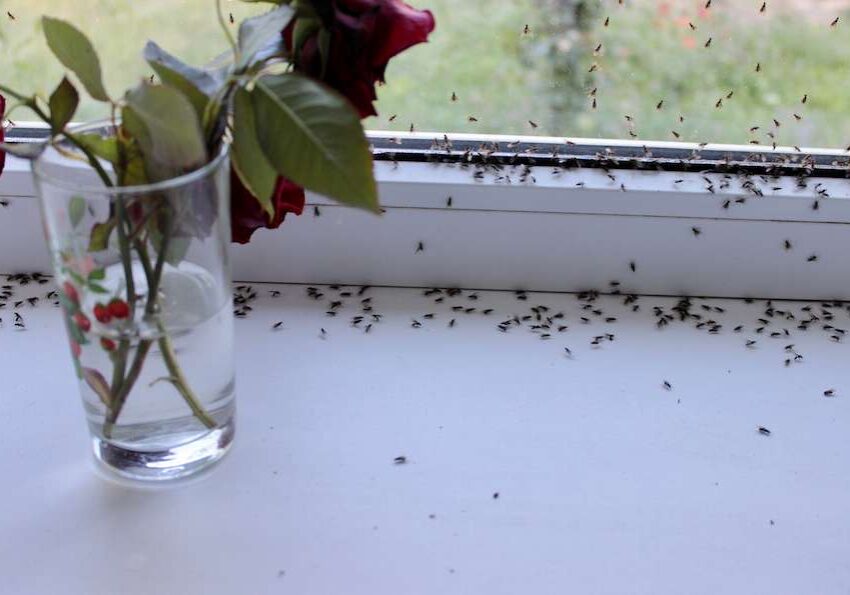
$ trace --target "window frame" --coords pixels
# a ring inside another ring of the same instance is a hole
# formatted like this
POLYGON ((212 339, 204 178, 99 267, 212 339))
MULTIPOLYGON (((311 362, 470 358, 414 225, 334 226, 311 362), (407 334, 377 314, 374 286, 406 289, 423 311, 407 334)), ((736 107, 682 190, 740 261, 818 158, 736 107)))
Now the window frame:
MULTIPOLYGON (((304 215, 288 220, 281 231, 259 231, 250 245, 233 247, 234 278, 251 281, 357 283, 410 286, 471 286, 482 289, 518 289, 554 291, 611 290, 610 281, 636 278, 629 262, 655 262, 654 273, 623 287, 623 292, 802 299, 850 299, 842 279, 850 278, 850 266, 833 257, 802 268, 798 252, 791 260, 781 247, 783 236, 813 254, 834 254, 844 249, 843 235, 850 231, 850 157, 829 150, 778 150, 762 147, 586 139, 369 131, 386 221, 377 224, 373 216, 342 207, 310 193, 304 215), (704 237, 691 229, 718 229, 704 237), (514 252, 504 252, 505 241, 515 246, 514 252), (426 257, 416 249, 420 241, 424 243, 426 257), (695 249, 697 239, 705 242, 704 249, 695 249), (804 172, 807 188, 798 185, 804 172)), ((27 162, 11 157, 0 180, 0 196, 13 200, 19 217, 13 224, 12 209, 0 221, 0 235, 18 248, 0 255, 0 271, 46 269, 36 203, 33 183, 27 162)), ((45 137, 45 128, 29 126, 8 131, 11 143, 45 137)))

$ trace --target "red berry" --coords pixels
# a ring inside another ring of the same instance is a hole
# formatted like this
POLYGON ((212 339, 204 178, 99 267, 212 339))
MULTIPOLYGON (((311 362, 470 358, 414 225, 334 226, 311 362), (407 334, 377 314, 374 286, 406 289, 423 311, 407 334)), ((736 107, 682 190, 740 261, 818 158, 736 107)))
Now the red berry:
POLYGON ((72 302, 78 305, 79 301, 79 296, 77 291, 73 284, 66 280, 63 285, 63 291, 67 298, 72 302))
POLYGON ((84 332, 88 332, 91 327, 90 319, 80 312, 77 312, 74 316, 75 322, 80 329, 84 332))
POLYGON ((100 339, 100 343, 103 349, 107 351, 112 351, 116 348, 115 342, 110 339, 104 337, 100 339))
POLYGON ((111 320, 111 316, 108 309, 105 305, 101 303, 97 303, 93 308, 93 312, 95 317, 100 323, 104 324, 108 324, 111 320))
POLYGON ((117 299, 113 299, 108 306, 108 311, 111 316, 117 319, 126 319, 129 315, 129 307, 127 303, 123 300, 117 299))
POLYGON ((81 353, 81 348, 80 344, 75 341, 71 340, 70 343, 72 353, 74 358, 77 359, 80 357, 81 353))

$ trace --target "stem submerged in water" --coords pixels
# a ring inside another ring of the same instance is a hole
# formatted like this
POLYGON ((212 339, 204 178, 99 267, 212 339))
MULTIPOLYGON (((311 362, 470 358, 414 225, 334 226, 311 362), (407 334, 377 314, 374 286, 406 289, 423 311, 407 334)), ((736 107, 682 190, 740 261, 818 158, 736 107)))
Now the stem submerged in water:
POLYGON ((175 387, 184 399, 194 414, 207 428, 211 429, 215 428, 217 424, 205 410, 189 386, 177 361, 170 339, 167 335, 163 335, 159 340, 159 347, 168 370, 171 375, 170 381, 175 387))
POLYGON ((104 437, 111 438, 113 428, 119 416, 127 397, 132 389, 142 369, 145 360, 152 343, 149 339, 140 342, 128 374, 124 379, 118 394, 113 394, 113 398, 112 405, 108 413, 104 422, 104 437))
MULTIPOLYGON (((164 265, 172 231, 167 225, 158 252, 156 265, 151 267, 151 261, 144 240, 136 239, 131 243, 138 256, 148 283, 148 297, 145 307, 145 319, 156 319, 156 325, 161 334, 158 343, 163 359, 170 375, 169 380, 185 401, 193 413, 207 428, 212 429, 217 425, 214 419, 207 413, 190 387, 177 360, 171 341, 163 324, 158 318, 157 305, 159 292, 164 265)), ((153 341, 147 339, 140 342, 129 371, 125 377, 123 376, 129 344, 128 340, 122 340, 116 355, 113 372, 113 402, 104 421, 104 437, 110 438, 115 425, 126 401, 139 376, 153 341)), ((128 299, 132 294, 131 308, 131 321, 135 302, 135 292, 132 279, 132 267, 129 242, 121 222, 122 217, 126 217, 126 210, 122 204, 118 210, 119 220, 119 241, 122 245, 121 251, 125 274, 128 278, 128 299)))

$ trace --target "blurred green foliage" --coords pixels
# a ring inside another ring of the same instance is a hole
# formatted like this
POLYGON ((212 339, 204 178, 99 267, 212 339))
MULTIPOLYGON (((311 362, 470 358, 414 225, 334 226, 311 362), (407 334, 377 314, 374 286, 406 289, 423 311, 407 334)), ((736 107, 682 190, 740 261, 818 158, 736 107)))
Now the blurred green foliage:
MULTIPOLYGON (((429 44, 417 46, 392 61, 387 71, 387 85, 379 89, 378 117, 365 121, 371 129, 442 131, 615 138, 646 140, 680 140, 771 144, 770 131, 778 144, 843 148, 850 144, 850 96, 844 92, 850 82, 850 14, 833 27, 829 24, 837 15, 813 4, 804 11, 773 9, 760 16, 761 0, 714 0, 708 12, 702 0, 589 0, 410 0, 416 7, 432 9, 438 24, 429 44)), ((72 20, 91 35, 102 56, 109 89, 121 89, 150 74, 139 56, 144 40, 154 38, 170 51, 200 64, 226 49, 209 0, 0 0, 0 10, 16 15, 0 21, 0 78, 17 88, 47 91, 59 80, 61 70, 46 51, 36 20, 44 12, 72 20)), ((224 3, 237 19, 264 6, 233 1, 224 3)), ((100 107, 88 102, 79 113, 82 118, 98 117, 100 107)))

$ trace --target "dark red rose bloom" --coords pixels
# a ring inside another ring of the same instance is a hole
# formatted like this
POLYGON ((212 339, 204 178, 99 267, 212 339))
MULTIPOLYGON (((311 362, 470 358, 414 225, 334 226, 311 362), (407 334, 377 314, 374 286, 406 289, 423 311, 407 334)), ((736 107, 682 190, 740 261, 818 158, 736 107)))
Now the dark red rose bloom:
MULTIPOLYGON (((331 34, 327 61, 323 68, 317 33, 307 38, 299 49, 295 69, 313 78, 323 81, 349 99, 362 118, 377 114, 372 103, 376 98, 375 85, 384 80, 386 66, 391 58, 412 46, 425 41, 436 25, 431 11, 414 9, 400 0, 331 0, 329 13, 324 17, 324 26, 331 34)), ((283 32, 285 47, 292 53, 294 21, 283 32)))
POLYGON ((274 229, 280 226, 288 212, 300 215, 304 208, 305 196, 303 189, 287 179, 282 177, 278 177, 272 200, 275 214, 273 218, 269 217, 258 201, 244 185, 235 170, 231 169, 231 215, 232 241, 244 244, 249 242, 252 234, 257 229, 263 227, 274 229))
MULTIPOLYGON (((4 117, 5 113, 5 98, 0 94, 0 142, 4 142, 4 130, 2 126, 2 121, 4 117)), ((2 174, 4 168, 5 162, 5 152, 0 149, 0 174, 2 174)))
MULTIPOLYGON (((384 80, 386 66, 391 58, 412 46, 425 41, 436 25, 430 11, 416 10, 400 0, 326 0, 321 3, 321 17, 323 25, 330 33, 329 56, 324 66, 319 50, 318 31, 307 38, 299 50, 295 70, 324 83, 347 97, 362 118, 377 114, 372 104, 376 98, 375 85, 384 80)), ((256 199, 242 183, 235 171, 231 170, 231 199, 232 241, 239 243, 248 243, 254 231, 262 227, 273 229, 281 225, 287 213, 301 214, 305 203, 304 190, 285 178, 278 178, 272 201, 274 208, 274 217, 269 217, 256 199)), ((282 32, 287 50, 291 52, 294 21, 282 32)))

